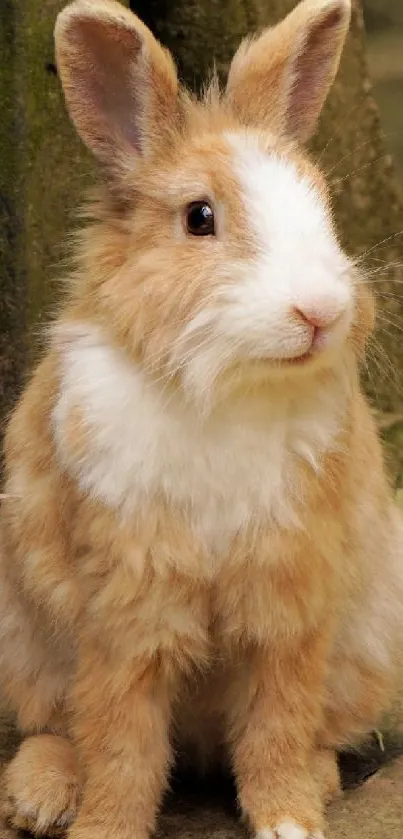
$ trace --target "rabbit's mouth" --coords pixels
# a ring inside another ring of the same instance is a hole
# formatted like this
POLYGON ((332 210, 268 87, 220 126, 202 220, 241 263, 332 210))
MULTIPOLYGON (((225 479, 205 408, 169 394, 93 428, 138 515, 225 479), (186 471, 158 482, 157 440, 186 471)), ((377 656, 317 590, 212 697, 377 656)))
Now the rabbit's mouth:
POLYGON ((287 358, 282 358, 278 359, 279 363, 284 366, 297 366, 306 364, 319 357, 328 344, 328 337, 322 329, 318 327, 314 327, 311 343, 310 347, 301 354, 287 358))
POLYGON ((266 371, 266 375, 271 372, 285 372, 286 370, 301 369, 309 371, 332 365, 335 361, 335 357, 339 358, 342 350, 342 346, 324 338, 323 336, 319 336, 316 340, 314 339, 308 349, 299 354, 284 357, 284 356, 261 355, 249 359, 246 365, 256 369, 259 368, 262 372, 266 371))
POLYGON ((308 364, 322 356, 325 348, 324 343, 322 339, 317 338, 315 333, 310 344, 304 351, 294 354, 276 356, 271 354, 251 356, 250 360, 252 363, 277 368, 285 368, 303 366, 308 364))
POLYGON ((312 365, 312 363, 319 360, 319 354, 310 350, 298 356, 288 358, 266 357, 262 356, 250 359, 245 363, 240 366, 256 370, 260 369, 262 373, 266 376, 272 372, 296 368, 305 368, 312 365))
POLYGON ((302 352, 291 356, 268 359, 274 363, 276 367, 284 368, 291 367, 304 367, 308 365, 325 363, 330 357, 334 357, 335 351, 339 354, 345 339, 347 338, 348 330, 343 329, 339 332, 338 330, 315 327, 313 331, 310 346, 302 352))

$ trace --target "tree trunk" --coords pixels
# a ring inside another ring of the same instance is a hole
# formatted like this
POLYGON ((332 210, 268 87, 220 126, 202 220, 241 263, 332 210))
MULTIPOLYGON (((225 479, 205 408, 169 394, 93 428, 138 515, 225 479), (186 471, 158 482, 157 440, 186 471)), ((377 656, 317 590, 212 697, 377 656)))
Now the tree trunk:
POLYGON ((18 394, 24 372, 29 365, 36 332, 49 313, 49 306, 56 296, 51 281, 64 250, 63 240, 72 223, 71 211, 78 203, 89 169, 89 158, 67 118, 54 65, 53 30, 56 14, 66 4, 61 0, 0 0, 0 285, 0 429, 18 394))
POLYGON ((19 115, 16 104, 14 74, 15 17, 12 0, 4 0, 0 7, 0 111, 1 115, 0 134, 0 423, 2 424, 6 409, 13 399, 25 360, 25 349, 24 345, 25 323, 26 278, 19 266, 19 259, 21 236, 21 221, 18 210, 18 178, 16 137, 19 115))

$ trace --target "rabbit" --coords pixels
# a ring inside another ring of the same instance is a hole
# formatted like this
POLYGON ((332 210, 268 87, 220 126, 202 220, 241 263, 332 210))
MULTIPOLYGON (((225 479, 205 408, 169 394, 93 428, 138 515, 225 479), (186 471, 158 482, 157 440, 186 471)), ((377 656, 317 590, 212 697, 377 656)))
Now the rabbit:
POLYGON ((74 263, 58 315, 48 329, 44 353, 9 421, 5 441, 5 483, 1 514, 0 607, 0 668, 3 696, 15 713, 24 739, 5 773, 4 813, 10 824, 43 835, 67 832, 69 839, 147 839, 153 830, 174 759, 190 759, 204 767, 219 757, 235 777, 240 811, 256 839, 324 839, 326 802, 339 788, 335 750, 362 742, 391 704, 398 676, 403 597, 402 529, 371 410, 360 384, 360 369, 376 315, 372 290, 338 240, 326 179, 306 149, 337 71, 350 20, 350 0, 302 0, 284 20, 241 44, 231 63, 225 88, 214 78, 198 98, 180 86, 173 59, 136 16, 113 0, 76 0, 58 14, 55 31, 57 65, 71 120, 100 165, 100 178, 76 241, 74 263))

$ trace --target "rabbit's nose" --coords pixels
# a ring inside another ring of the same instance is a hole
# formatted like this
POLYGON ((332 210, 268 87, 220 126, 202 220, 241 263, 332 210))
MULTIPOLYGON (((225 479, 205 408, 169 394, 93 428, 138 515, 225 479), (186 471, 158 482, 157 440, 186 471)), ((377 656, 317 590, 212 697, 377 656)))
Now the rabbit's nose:
POLYGON ((346 309, 345 305, 339 301, 331 301, 327 300, 312 302, 300 303, 293 308, 294 315, 307 324, 315 328, 324 329, 332 326, 336 324, 338 320, 342 317, 346 309))

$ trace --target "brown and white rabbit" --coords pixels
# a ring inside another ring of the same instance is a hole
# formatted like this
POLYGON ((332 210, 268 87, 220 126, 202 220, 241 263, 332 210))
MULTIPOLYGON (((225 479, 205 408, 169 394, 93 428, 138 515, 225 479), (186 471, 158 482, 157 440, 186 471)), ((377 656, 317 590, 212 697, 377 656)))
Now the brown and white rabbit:
POLYGON ((175 750, 193 749, 205 761, 211 746, 222 748, 235 773, 241 808, 258 839, 322 837, 324 798, 337 781, 335 749, 366 735, 390 701, 397 666, 403 610, 402 527, 385 474, 376 429, 359 384, 358 367, 373 320, 372 294, 338 243, 324 178, 299 145, 310 137, 337 69, 350 17, 350 0, 304 0, 281 24, 242 44, 232 63, 225 92, 214 82, 200 102, 180 88, 172 59, 136 16, 111 0, 78 0, 60 13, 56 27, 57 62, 71 118, 81 136, 103 165, 104 179, 76 248, 76 266, 61 313, 51 330, 48 349, 11 418, 6 437, 6 497, 2 510, 0 669, 4 691, 27 737, 6 773, 7 815, 12 825, 47 834, 69 827, 69 839, 147 839, 153 827, 175 750))

